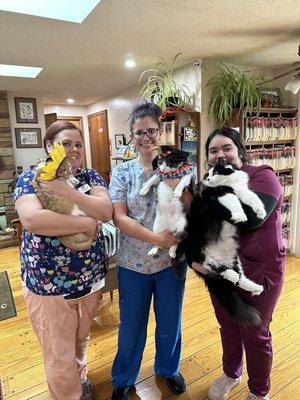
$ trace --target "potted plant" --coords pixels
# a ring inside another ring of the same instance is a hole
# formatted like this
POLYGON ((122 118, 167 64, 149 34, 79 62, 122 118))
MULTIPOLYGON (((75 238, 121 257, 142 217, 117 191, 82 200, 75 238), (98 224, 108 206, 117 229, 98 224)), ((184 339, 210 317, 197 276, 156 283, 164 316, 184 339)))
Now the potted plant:
POLYGON ((239 114, 242 110, 247 111, 258 110, 261 108, 262 94, 259 87, 268 86, 266 77, 262 75, 248 71, 242 72, 233 67, 230 67, 222 64, 218 67, 219 73, 208 81, 207 86, 211 88, 211 95, 208 108, 209 116, 218 121, 221 126, 225 126, 230 123, 234 110, 238 110, 239 114))
POLYGON ((190 108, 191 101, 185 89, 185 85, 180 85, 175 82, 173 76, 174 67, 177 59, 182 53, 177 53, 173 59, 169 62, 163 58, 160 58, 161 61, 156 64, 155 68, 146 70, 140 75, 139 84, 147 76, 147 80, 140 92, 141 97, 148 100, 154 101, 157 105, 163 109, 169 107, 175 106, 183 108, 190 108))

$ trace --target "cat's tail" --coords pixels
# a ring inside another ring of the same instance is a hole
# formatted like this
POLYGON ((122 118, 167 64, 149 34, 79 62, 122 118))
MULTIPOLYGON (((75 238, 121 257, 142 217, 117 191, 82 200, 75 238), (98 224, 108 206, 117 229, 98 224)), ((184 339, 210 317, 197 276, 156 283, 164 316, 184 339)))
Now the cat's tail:
POLYGON ((252 306, 246 303, 234 290, 234 284, 220 277, 205 275, 204 279, 210 293, 213 294, 220 304, 226 311, 231 319, 236 323, 240 325, 247 326, 258 326, 261 324, 261 320, 260 313, 252 306))

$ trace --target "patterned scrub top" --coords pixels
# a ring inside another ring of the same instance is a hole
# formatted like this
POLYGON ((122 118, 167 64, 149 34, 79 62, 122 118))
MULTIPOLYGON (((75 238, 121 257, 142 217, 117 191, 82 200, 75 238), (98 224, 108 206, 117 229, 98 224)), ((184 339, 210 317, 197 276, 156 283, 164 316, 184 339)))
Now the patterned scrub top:
MULTIPOLYGON (((34 234, 23 229, 22 236, 22 243, 20 252, 21 264, 21 272, 22 278, 25 277, 27 288, 37 295, 66 295, 87 289, 102 279, 106 275, 108 262, 107 257, 104 251, 104 238, 102 232, 98 233, 90 249, 78 252, 65 247, 56 236, 45 236, 34 234)), ((16 188, 14 192, 14 202, 22 196, 36 193, 31 183, 34 177, 35 169, 31 169, 22 173, 18 180, 16 188)), ((99 174, 93 169, 78 169, 74 176, 79 182, 76 188, 83 187, 86 183, 90 186, 106 186, 105 182, 99 174)))
MULTIPOLYGON (((109 189, 109 193, 113 204, 120 203, 125 203, 128 208, 128 216, 150 230, 152 230, 156 213, 156 205, 155 201, 156 193, 156 187, 152 187, 146 196, 141 196, 139 193, 144 184, 154 173, 153 171, 148 177, 137 158, 130 161, 117 165, 113 169, 109 189)), ((120 247, 116 256, 117 265, 138 272, 146 274, 152 274, 158 272, 171 266, 171 260, 167 250, 159 250, 158 254, 154 256, 150 256, 146 253, 153 247, 153 245, 133 238, 121 232, 120 247)))

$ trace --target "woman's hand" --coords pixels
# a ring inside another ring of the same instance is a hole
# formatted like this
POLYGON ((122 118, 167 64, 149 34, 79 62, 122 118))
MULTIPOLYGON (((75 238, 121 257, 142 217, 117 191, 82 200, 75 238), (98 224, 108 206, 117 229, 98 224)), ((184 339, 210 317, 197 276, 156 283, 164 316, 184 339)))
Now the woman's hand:
POLYGON ((98 221, 91 217, 85 217, 85 221, 86 225, 84 230, 84 234, 85 233, 92 238, 93 238, 96 236, 98 229, 98 221))
POLYGON ((48 194, 51 195, 55 195, 65 197, 67 197, 70 192, 72 189, 72 187, 64 181, 60 179, 53 179, 55 180, 48 181, 40 180, 40 185, 43 190, 48 194))
POLYGON ((158 233, 158 237, 157 246, 158 246, 164 249, 168 249, 172 246, 181 242, 181 240, 175 238, 175 237, 170 230, 166 230, 159 234, 158 233))
POLYGON ((204 275, 208 274, 210 272, 204 267, 203 266, 203 265, 199 263, 193 262, 191 268, 198 272, 199 272, 204 275))

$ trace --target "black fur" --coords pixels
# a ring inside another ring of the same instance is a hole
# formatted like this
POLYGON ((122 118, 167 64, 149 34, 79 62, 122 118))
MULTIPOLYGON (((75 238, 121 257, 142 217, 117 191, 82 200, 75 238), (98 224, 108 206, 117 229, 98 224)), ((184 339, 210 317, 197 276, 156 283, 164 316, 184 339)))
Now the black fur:
MULTIPOLYGON (((202 264, 205 259, 204 250, 208 244, 218 242, 224 221, 218 215, 215 211, 215 206, 222 207, 218 200, 218 198, 228 193, 234 193, 233 189, 227 186, 209 187, 203 185, 198 193, 194 194, 189 214, 187 216, 188 221, 186 238, 182 241, 177 250, 179 258, 184 252, 188 263, 190 267, 193 261, 202 264)), ((260 325, 261 321, 260 316, 257 310, 242 300, 234 290, 235 285, 224 278, 219 274, 229 268, 226 266, 218 266, 210 265, 213 271, 205 275, 195 271, 200 276, 204 279, 206 285, 210 293, 214 295, 229 315, 236 323, 247 326, 252 325, 260 325)), ((226 174, 235 172, 231 170, 221 165, 217 165, 214 169, 214 173, 226 174)), ((238 265, 238 257, 237 254, 231 268, 240 274, 240 268, 238 265)))

